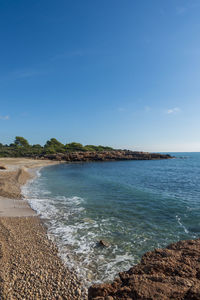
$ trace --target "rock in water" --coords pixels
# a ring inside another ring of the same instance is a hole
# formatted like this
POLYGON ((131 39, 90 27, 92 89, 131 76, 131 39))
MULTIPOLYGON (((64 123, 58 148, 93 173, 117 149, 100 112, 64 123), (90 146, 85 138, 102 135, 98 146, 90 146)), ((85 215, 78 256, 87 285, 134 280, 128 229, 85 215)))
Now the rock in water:
POLYGON ((105 247, 109 247, 109 245, 106 241, 102 240, 101 239, 98 243, 99 246, 105 247))
POLYGON ((140 263, 132 267, 129 271, 125 272, 119 273, 119 278, 117 278, 110 284, 96 284, 90 287, 88 299, 93 300, 102 299, 100 300, 110 299, 119 300, 117 299, 150 300, 158 299, 166 300, 170 299, 183 300, 200 300, 200 239, 195 240, 181 241, 170 245, 164 249, 156 249, 151 252, 147 252, 142 258, 140 263))

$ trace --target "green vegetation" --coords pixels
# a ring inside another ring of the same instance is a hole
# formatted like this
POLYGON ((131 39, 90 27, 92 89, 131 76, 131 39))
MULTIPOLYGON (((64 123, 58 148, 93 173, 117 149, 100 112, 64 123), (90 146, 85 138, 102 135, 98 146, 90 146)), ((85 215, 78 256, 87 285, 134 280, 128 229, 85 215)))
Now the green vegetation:
POLYGON ((113 150, 113 148, 99 145, 100 146, 89 145, 83 146, 82 144, 74 142, 66 144, 65 145, 60 142, 56 139, 52 138, 46 142, 44 146, 38 145, 40 144, 30 145, 29 143, 25 138, 18 136, 17 135, 14 141, 15 142, 8 145, 4 145, 0 142, 0 157, 35 157, 42 156, 47 154, 66 153, 81 151, 85 152, 88 151, 96 152, 109 151, 113 150))

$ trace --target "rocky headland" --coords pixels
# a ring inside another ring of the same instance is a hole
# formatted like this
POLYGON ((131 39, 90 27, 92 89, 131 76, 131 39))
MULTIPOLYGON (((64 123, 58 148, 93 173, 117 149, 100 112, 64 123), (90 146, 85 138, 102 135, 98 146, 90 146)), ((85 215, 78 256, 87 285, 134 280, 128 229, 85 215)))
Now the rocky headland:
POLYGON ((195 240, 181 241, 170 245, 164 249, 156 249, 151 252, 147 252, 142 258, 140 263, 134 266, 128 271, 119 273, 119 277, 115 279, 112 283, 94 285, 89 288, 88 300, 116 300, 120 299, 127 300, 152 300, 156 299, 161 300, 173 299, 180 300, 200 300, 200 239, 195 240))
POLYGON ((48 154, 37 157, 41 159, 57 160, 69 162, 79 162, 100 161, 109 161, 130 160, 152 160, 169 159, 173 157, 171 155, 165 154, 154 153, 125 150, 115 150, 111 151, 102 151, 98 152, 90 151, 80 151, 68 153, 64 153, 48 154))

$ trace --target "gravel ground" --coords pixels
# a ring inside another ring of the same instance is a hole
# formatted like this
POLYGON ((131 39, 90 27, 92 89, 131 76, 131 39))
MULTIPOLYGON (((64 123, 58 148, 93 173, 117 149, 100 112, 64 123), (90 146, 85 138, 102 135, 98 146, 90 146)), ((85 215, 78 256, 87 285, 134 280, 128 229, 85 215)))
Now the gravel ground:
POLYGON ((84 300, 87 299, 87 290, 79 280, 74 272, 66 268, 61 260, 58 256, 58 251, 56 247, 47 237, 45 229, 42 225, 40 219, 36 217, 14 217, 10 218, 6 217, 1 217, 0 220, 0 299, 4 300, 25 299, 52 299, 67 299, 71 300, 76 299, 84 300))

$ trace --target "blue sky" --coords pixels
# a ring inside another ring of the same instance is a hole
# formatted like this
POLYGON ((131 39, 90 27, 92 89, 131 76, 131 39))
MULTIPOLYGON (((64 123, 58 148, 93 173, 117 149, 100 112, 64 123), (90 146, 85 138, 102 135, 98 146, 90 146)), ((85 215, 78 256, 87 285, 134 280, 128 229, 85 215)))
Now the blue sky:
POLYGON ((85 144, 101 144, 121 148, 150 151, 200 151, 200 5, 200 1, 170 0, 166 1, 130 0, 53 0, 0 0, 0 142, 11 143, 16 135, 24 136, 31 143, 43 143, 52 136, 65 143, 75 141, 85 144))

